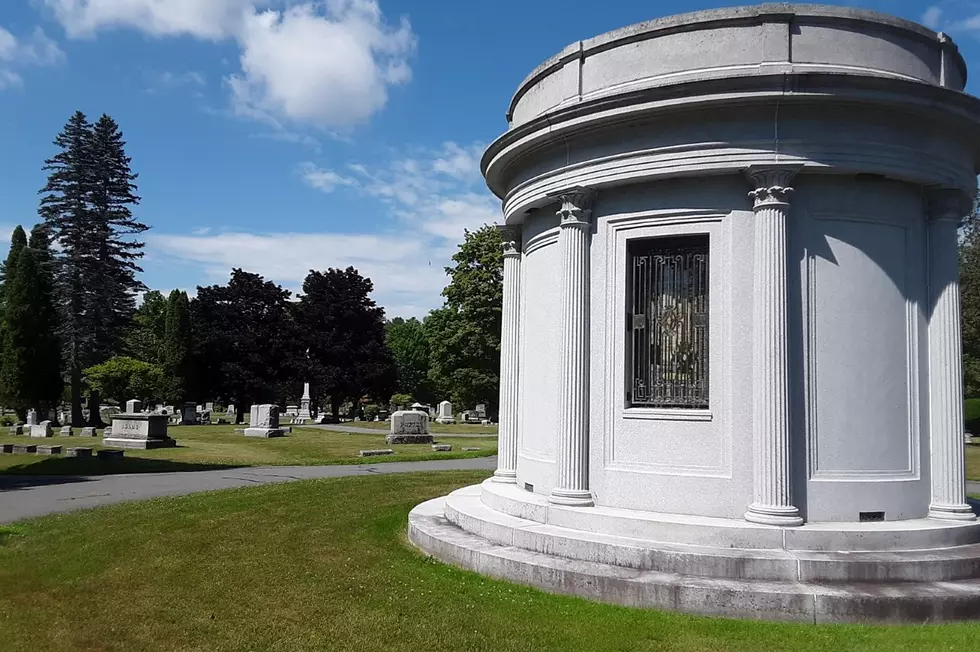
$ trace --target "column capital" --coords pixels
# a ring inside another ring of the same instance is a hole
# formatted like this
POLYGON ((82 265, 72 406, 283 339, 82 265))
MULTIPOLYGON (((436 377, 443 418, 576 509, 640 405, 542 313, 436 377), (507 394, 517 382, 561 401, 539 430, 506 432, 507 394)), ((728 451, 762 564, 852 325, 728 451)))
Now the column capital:
POLYGON ((745 175, 754 188, 749 194, 750 198, 754 200, 754 210, 759 210, 771 207, 788 207, 790 195, 795 191, 790 184, 803 165, 799 164, 770 164, 768 165, 754 165, 745 170, 745 175))
POLYGON ((580 187, 564 191, 557 196, 560 206, 557 212, 562 227, 571 226, 586 226, 591 224, 592 207, 596 194, 595 190, 588 188, 580 187))
POLYGON ((930 221, 954 222, 959 223, 973 210, 973 199, 961 190, 937 188, 927 190, 928 217, 930 221))
POLYGON ((521 253, 521 227, 513 225, 497 225, 496 227, 501 237, 503 254, 505 256, 519 256, 521 253))

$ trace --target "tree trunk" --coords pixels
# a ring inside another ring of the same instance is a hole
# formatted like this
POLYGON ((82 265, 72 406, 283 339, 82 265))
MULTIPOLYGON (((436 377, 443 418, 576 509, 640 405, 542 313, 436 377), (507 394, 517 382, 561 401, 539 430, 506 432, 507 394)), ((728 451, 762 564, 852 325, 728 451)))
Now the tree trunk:
POLYGON ((100 407, 101 401, 101 397, 98 391, 92 390, 90 394, 89 402, 90 408, 89 426, 99 428, 107 426, 101 418, 100 407))
POLYGON ((81 370, 73 366, 70 379, 71 409, 71 425, 75 427, 83 427, 86 425, 82 407, 82 389, 81 370))
POLYGON ((331 407, 331 411, 334 422, 339 422, 339 415, 340 407, 342 402, 341 399, 333 396, 332 395, 330 399, 331 407))

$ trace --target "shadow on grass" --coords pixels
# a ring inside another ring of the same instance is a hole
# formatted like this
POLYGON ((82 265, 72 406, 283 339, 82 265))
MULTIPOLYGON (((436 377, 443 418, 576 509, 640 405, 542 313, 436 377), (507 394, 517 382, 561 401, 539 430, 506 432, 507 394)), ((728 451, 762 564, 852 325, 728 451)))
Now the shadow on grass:
POLYGON ((94 458, 44 457, 27 463, 12 466, 0 472, 0 491, 36 486, 86 481, 86 476, 95 476, 130 473, 159 473, 216 470, 239 468, 246 465, 211 463, 196 463, 133 457, 106 460, 94 458))

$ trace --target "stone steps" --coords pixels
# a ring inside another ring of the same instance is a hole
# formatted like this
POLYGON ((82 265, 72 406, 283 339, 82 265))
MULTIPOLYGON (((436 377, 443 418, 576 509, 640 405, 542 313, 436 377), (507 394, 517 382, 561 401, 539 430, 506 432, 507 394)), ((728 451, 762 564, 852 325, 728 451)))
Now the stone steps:
POLYGON ((446 496, 445 517, 460 528, 498 545, 511 546, 549 555, 628 568, 706 577, 776 581, 825 582, 931 582, 978 578, 980 574, 980 543, 941 549, 901 551, 807 551, 776 549, 752 549, 651 541, 565 528, 511 516, 489 508, 472 489, 466 488, 446 496))
MULTIPOLYGON (((461 528, 446 517, 448 498, 440 498, 418 505, 409 515, 409 540, 422 551, 442 561, 500 579, 513 581, 551 592, 567 594, 624 605, 681 611, 703 615, 805 622, 865 622, 894 623, 955 621, 980 617, 980 579, 945 581, 911 581, 882 583, 865 581, 829 582, 712 577, 583 560, 558 554, 571 551, 564 543, 555 544, 548 553, 501 543, 461 528)), ((518 522, 505 520, 500 527, 513 527, 518 522)), ((477 510, 467 516, 478 519, 483 514, 477 510)), ((585 548, 597 549, 591 542, 585 548)), ((683 564, 677 568, 691 569, 683 564)))
POLYGON ((863 523, 808 523, 801 527, 782 528, 752 523, 743 520, 641 511, 609 507, 578 508, 549 504, 546 496, 526 491, 513 484, 503 484, 487 480, 482 485, 460 489, 458 493, 481 496, 483 502, 494 511, 545 524, 572 529, 635 539, 706 546, 759 549, 862 551, 920 550, 945 548, 980 543, 980 522, 944 521, 924 519, 863 523))

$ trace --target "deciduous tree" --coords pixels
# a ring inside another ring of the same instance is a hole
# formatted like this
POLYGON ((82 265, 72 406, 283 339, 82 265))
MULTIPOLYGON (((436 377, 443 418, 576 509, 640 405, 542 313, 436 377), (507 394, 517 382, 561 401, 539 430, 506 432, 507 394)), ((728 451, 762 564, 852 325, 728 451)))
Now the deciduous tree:
POLYGON ((468 409, 479 403, 486 404, 491 415, 495 415, 498 402, 503 263, 500 234, 494 226, 486 226, 476 231, 467 232, 458 252, 453 257, 454 265, 446 269, 451 281, 444 290, 445 306, 432 312, 425 320, 424 326, 430 350, 430 377, 440 392, 450 395, 454 405, 468 409))
POLYGON ((351 266, 344 270, 329 269, 324 272, 311 271, 303 283, 303 294, 295 311, 298 330, 309 353, 310 374, 320 393, 329 395, 332 414, 338 416, 340 406, 347 401, 356 402, 366 394, 381 402, 387 402, 395 387, 396 372, 385 339, 384 311, 370 297, 374 284, 351 266))

